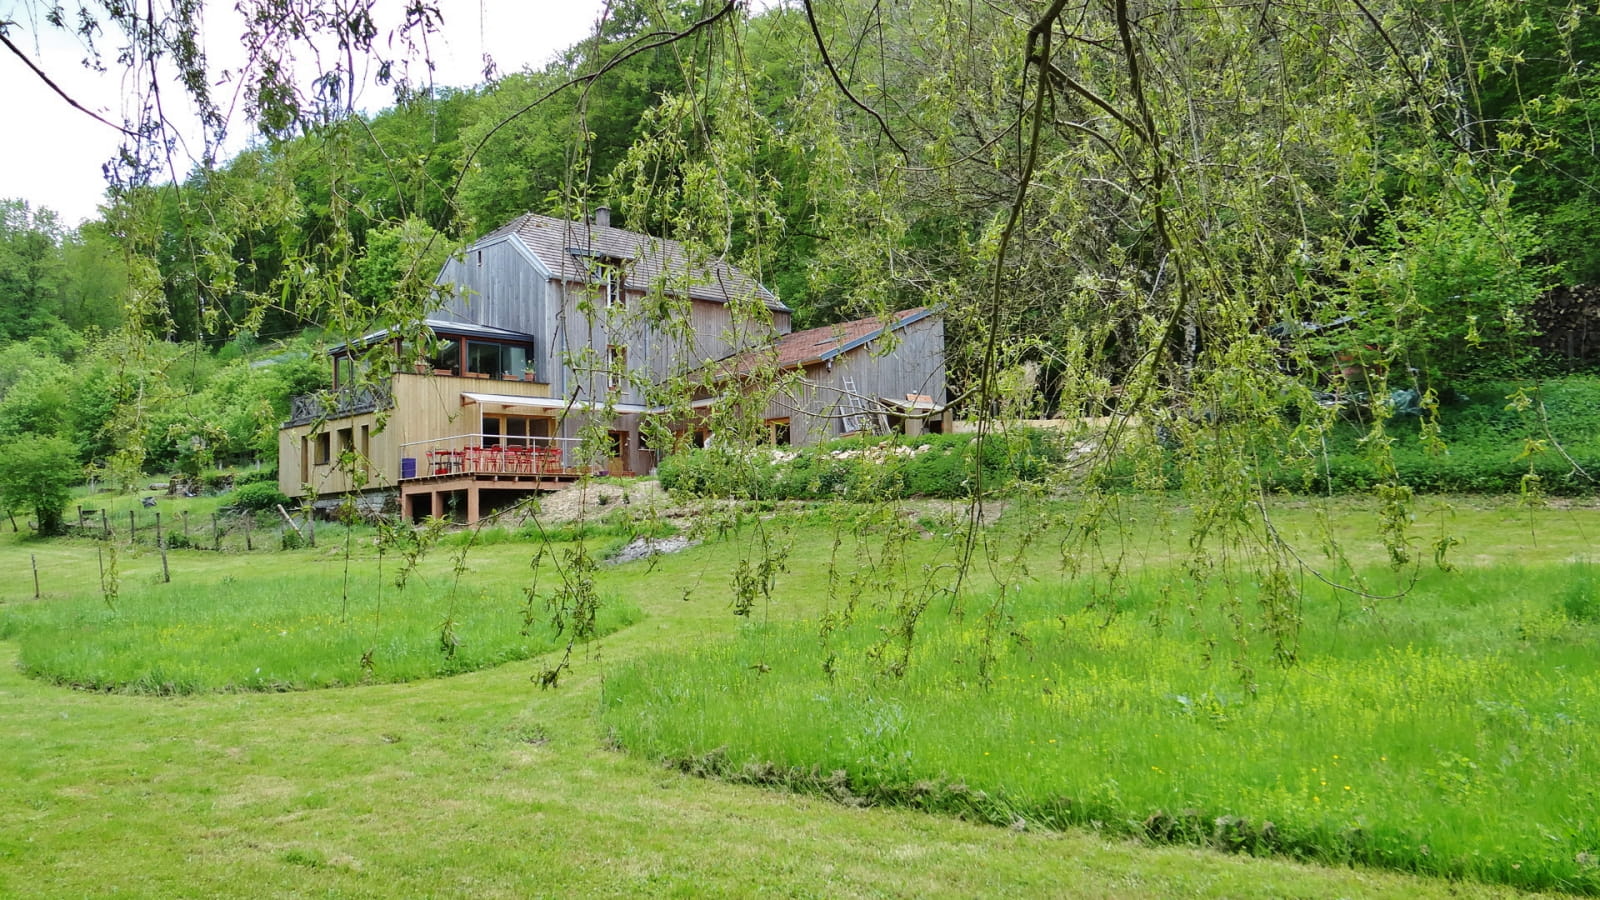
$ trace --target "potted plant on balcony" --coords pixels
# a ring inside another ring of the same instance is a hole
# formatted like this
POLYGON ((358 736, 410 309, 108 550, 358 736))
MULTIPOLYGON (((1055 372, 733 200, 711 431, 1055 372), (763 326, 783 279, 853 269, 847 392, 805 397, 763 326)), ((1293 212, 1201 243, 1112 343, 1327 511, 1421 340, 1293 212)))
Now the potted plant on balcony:
POLYGON ((531 382, 535 381, 535 370, 532 365, 528 365, 523 368, 522 379, 525 382, 531 382))

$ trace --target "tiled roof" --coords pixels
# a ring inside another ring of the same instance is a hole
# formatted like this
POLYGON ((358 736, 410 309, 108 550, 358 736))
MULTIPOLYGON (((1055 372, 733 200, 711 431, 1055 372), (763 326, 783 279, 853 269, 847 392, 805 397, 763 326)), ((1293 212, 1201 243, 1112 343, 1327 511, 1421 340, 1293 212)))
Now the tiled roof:
MULTIPOLYGON (((874 339, 885 331, 886 318, 875 316, 786 334, 769 347, 735 354, 715 364, 723 375, 750 371, 760 366, 770 365, 780 369, 822 362, 874 339)), ((890 330, 901 328, 930 314, 931 310, 925 306, 891 313, 887 320, 890 330)))
POLYGON ((624 277, 629 285, 644 288, 660 281, 670 290, 681 290, 685 273, 693 277, 688 293, 693 298, 722 302, 743 297, 758 297, 768 308, 777 311, 789 311, 770 291, 728 263, 716 258, 694 270, 681 243, 623 229, 532 214, 527 214, 478 239, 478 244, 513 234, 562 280, 592 282, 596 280, 588 258, 605 257, 627 260, 624 277))

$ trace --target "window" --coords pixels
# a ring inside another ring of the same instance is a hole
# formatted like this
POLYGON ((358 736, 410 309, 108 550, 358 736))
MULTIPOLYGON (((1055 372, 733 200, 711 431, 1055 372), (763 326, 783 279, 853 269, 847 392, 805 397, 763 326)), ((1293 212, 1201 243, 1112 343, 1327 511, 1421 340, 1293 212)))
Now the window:
POLYGON ((768 420, 766 423, 769 435, 769 442, 776 446, 789 446, 791 442, 791 420, 786 418, 768 420))
POLYGON ((625 305, 623 274, 619 261, 608 261, 601 264, 598 274, 601 285, 601 298, 606 308, 625 305))
POLYGON ((529 447, 546 444, 551 431, 551 421, 550 417, 507 414, 484 414, 482 423, 483 446, 529 447))
POLYGON ((596 287, 595 298, 601 308, 608 308, 625 303, 625 268, 628 261, 624 258, 605 254, 582 248, 569 248, 568 251, 586 271, 589 279, 596 287))
POLYGON ((331 434, 325 430, 315 435, 315 446, 314 465, 329 465, 331 458, 331 434))
POLYGON ((518 343, 507 343, 479 339, 439 336, 431 363, 436 372, 502 378, 518 380, 533 374, 530 346, 518 343))
POLYGON ((435 347, 432 364, 436 372, 451 373, 459 371, 461 348, 460 343, 453 339, 440 337, 435 347))
POLYGON ((338 430, 338 440, 337 444, 338 452, 341 456, 354 451, 354 432, 353 427, 346 427, 338 430))
POLYGON ((609 390, 616 391, 622 390, 627 381, 627 350, 625 346, 619 345, 608 345, 607 350, 608 375, 607 386, 609 390))

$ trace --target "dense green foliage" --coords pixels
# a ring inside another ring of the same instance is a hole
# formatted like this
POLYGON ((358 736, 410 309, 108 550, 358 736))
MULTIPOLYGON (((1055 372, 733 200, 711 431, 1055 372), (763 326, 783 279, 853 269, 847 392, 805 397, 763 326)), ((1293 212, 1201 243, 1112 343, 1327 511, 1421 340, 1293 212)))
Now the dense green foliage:
MULTIPOLYGON (((690 497, 726 497, 761 500, 828 500, 870 501, 917 497, 963 498, 972 496, 979 485, 978 446, 972 434, 887 438, 853 438, 809 447, 756 450, 697 449, 664 458, 657 471, 663 488, 690 497)), ((1004 490, 1019 481, 1037 480, 1069 455, 1062 436, 1035 429, 1020 429, 1014 434, 988 440, 982 450, 984 492, 1004 490)))
POLYGON ((66 440, 57 437, 36 435, 25 435, 0 445, 0 502, 12 510, 31 509, 37 518, 38 532, 44 535, 54 535, 62 532, 65 509, 72 495, 72 488, 81 480, 81 468, 74 460, 73 448, 66 440))
POLYGON ((200 346, 144 342, 116 334, 86 344, 80 339, 59 350, 38 338, 0 348, 0 440, 35 435, 62 438, 72 447, 66 458, 79 468, 92 467, 132 484, 144 472, 196 475, 215 467, 276 460, 278 427, 287 416, 290 398, 328 386, 327 364, 309 340, 247 351, 237 341, 213 353, 200 346))
POLYGON ((275 483, 257 482, 239 486, 230 497, 231 505, 237 509, 249 511, 270 511, 281 505, 289 506, 293 501, 279 491, 275 483))
MULTIPOLYGON (((1460 384, 1463 392, 1438 408, 1436 435, 1421 416, 1389 421, 1386 431, 1394 443, 1387 449, 1402 482, 1416 490, 1440 493, 1592 495, 1600 488, 1595 476, 1600 472, 1600 380, 1593 376, 1578 376, 1537 382, 1501 381, 1460 384)), ((1374 460, 1370 425, 1342 422, 1329 432, 1322 453, 1309 457, 1303 468, 1274 470, 1265 480, 1273 489, 1317 493, 1367 492, 1383 482, 1383 470, 1374 460)))
POLYGON ((97 222, 76 230, 64 229, 50 209, 32 209, 25 200, 0 199, 0 344, 39 337, 56 343, 64 339, 58 332, 112 329, 122 322, 121 296, 127 275, 120 248, 97 222))
POLYGON ((1172 608, 1173 596, 1194 588, 1183 573, 1151 568, 1103 595, 1094 584, 1042 583, 992 603, 1003 611, 1009 632, 992 669, 979 668, 985 634, 971 619, 931 611, 910 674, 900 681, 884 681, 873 653, 893 621, 868 613, 832 637, 828 664, 793 649, 816 640, 818 622, 748 628, 731 643, 653 655, 606 678, 605 719, 625 747, 691 771, 876 803, 905 805, 1013 827, 1076 826, 1250 854, 1284 854, 1336 864, 1356 863, 1546 889, 1600 892, 1593 774, 1600 765, 1600 732, 1587 712, 1597 701, 1593 561, 1534 568, 1504 567, 1427 575, 1401 603, 1369 605, 1329 593, 1308 601, 1300 664, 1289 670, 1261 670, 1252 695, 1224 665, 1208 665, 1210 639, 1226 640, 1226 602, 1210 610, 1172 608))

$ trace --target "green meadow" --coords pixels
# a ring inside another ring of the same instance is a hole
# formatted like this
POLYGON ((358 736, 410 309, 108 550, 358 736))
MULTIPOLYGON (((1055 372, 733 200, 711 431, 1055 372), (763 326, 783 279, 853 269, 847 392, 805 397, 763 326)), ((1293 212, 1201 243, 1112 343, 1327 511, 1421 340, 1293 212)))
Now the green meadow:
MULTIPOLYGON (((1197 582, 1177 563, 1187 554, 1185 513, 1129 500, 1092 564, 1070 579, 1061 570, 1066 525, 1029 526, 1015 505, 987 535, 993 556, 960 609, 929 604, 904 678, 886 677, 879 645, 895 606, 875 575, 926 572, 948 562, 958 539, 943 511, 926 505, 882 513, 837 506, 746 515, 683 553, 595 570, 602 637, 578 648, 555 688, 538 687, 566 646, 525 588, 553 585, 566 544, 544 552, 509 531, 447 541, 421 559, 402 590, 363 529, 320 528, 318 549, 248 553, 171 552, 167 584, 153 549, 124 546, 110 603, 98 570, 105 546, 82 538, 41 542, 0 534, 0 714, 0 769, 18 789, 0 794, 0 895, 290 895, 656 895, 1491 896, 1512 888, 1597 892, 1597 572, 1588 562, 1600 511, 1473 501, 1418 504, 1419 567, 1392 573, 1364 503, 1341 501, 1328 531, 1316 506, 1282 503, 1274 524, 1335 580, 1361 572, 1370 597, 1332 591, 1308 575, 1293 667, 1273 664, 1268 639, 1235 621, 1255 602, 1249 583, 1197 582), (765 546, 782 557, 767 591, 734 616, 750 568, 740 561, 765 546), (1457 538, 1454 573, 1436 570, 1425 547, 1438 528, 1457 538), (838 625, 845 586, 861 592, 855 617, 838 625), (29 566, 38 563, 43 597, 34 600, 29 566)), ((600 557, 623 539, 603 530, 588 545, 600 557)))
POLYGON ((1070 826, 1259 855, 1276 853, 1335 865, 1355 863, 1543 889, 1600 892, 1600 727, 1592 713, 1600 707, 1600 572, 1586 563, 1428 575, 1401 602, 1340 612, 1332 599, 1308 601, 1298 664, 1285 669, 1256 660, 1253 672, 1240 673, 1219 591, 1205 613, 1182 612, 1167 626, 1150 625, 1163 576, 1153 572, 1124 595, 1115 612, 1089 608, 1064 585, 1036 585, 1007 598, 1001 635, 990 638, 981 607, 962 617, 931 609, 905 679, 885 679, 871 650, 889 623, 867 615, 831 644, 836 659, 826 671, 817 660, 815 623, 754 626, 715 648, 656 653, 607 679, 605 719, 628 749, 719 776, 959 815, 1001 826, 1060 828, 1070 826), (976 665, 991 638, 999 651, 985 676, 976 665))

